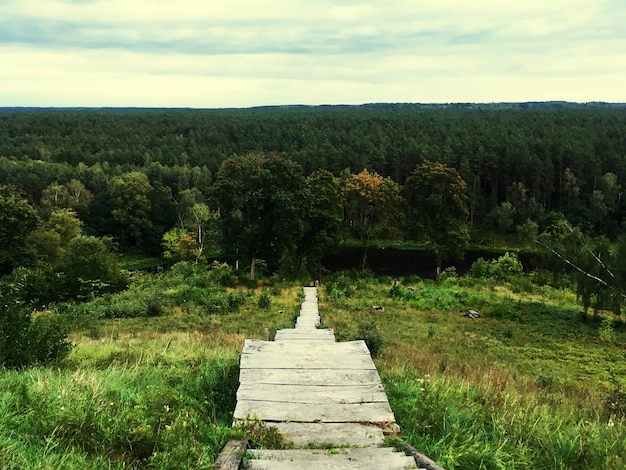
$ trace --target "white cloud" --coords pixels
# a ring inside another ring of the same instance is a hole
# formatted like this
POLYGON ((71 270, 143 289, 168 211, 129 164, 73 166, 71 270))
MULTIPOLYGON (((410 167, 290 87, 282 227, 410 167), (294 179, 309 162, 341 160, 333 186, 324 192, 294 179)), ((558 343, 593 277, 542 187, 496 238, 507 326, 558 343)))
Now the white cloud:
POLYGON ((263 104, 398 101, 499 101, 552 99, 626 101, 626 89, 619 84, 626 80, 626 5, 620 0, 523 1, 451 0, 428 2, 401 0, 354 2, 349 1, 313 0, 305 3, 294 0, 217 0, 209 2, 186 0, 96 0, 92 1, 10 0, 0 3, 0 105, 239 106, 263 104))

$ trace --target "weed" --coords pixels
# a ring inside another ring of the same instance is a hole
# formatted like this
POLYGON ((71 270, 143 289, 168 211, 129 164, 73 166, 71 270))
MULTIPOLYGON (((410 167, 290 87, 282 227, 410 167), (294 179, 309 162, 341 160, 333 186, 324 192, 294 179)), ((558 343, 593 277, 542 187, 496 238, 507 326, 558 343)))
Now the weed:
POLYGON ((262 309, 269 309, 272 301, 269 293, 267 290, 263 290, 259 296, 257 302, 257 306, 262 309))
POLYGON ((250 447, 255 448, 271 449, 276 450, 285 448, 285 443, 282 436, 275 427, 268 427, 266 423, 255 417, 249 417, 238 423, 237 429, 241 431, 250 444, 250 447))
POLYGON ((614 370, 609 369, 609 378, 612 388, 605 401, 605 410, 609 416, 615 416, 622 419, 626 416, 626 388, 623 382, 623 378, 617 375, 614 370))

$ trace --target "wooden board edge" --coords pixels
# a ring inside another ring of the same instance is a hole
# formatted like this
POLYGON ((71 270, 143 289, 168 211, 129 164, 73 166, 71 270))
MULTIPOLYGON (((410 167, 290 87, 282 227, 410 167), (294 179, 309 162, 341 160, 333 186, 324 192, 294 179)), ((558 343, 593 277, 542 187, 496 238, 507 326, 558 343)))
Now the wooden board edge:
POLYGON ((241 467, 241 463, 248 447, 248 441, 244 439, 231 439, 225 445, 215 462, 214 468, 220 470, 237 470, 241 467))

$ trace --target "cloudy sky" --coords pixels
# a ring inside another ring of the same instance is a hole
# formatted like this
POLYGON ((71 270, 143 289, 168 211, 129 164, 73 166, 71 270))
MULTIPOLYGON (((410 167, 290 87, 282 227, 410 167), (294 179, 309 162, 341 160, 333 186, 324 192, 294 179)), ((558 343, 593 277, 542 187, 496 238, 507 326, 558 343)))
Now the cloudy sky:
POLYGON ((354 104, 378 102, 485 102, 550 100, 626 102, 626 0, 360 0, 91 0, 0 0, 0 106, 134 106, 157 107, 240 107, 281 104, 354 104))

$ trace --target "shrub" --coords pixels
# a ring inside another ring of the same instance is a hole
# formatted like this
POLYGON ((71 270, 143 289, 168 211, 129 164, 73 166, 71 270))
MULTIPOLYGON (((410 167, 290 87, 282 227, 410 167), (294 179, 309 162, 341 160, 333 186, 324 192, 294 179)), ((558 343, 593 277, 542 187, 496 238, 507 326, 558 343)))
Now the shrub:
POLYGON ((489 316, 499 319, 506 320, 516 320, 520 318, 519 307, 511 300, 506 298, 494 305, 488 312, 489 316))
POLYGON ((465 304, 467 295, 453 289, 437 286, 428 286, 417 291, 411 304, 414 308, 423 309, 434 308, 439 310, 450 311, 457 310, 465 304))
POLYGON ((445 283, 447 284, 456 282, 458 280, 458 276, 456 268, 457 267, 451 266, 447 268, 440 274, 439 280, 441 283, 445 283))
POLYGON ((496 260, 492 260, 488 262, 481 258, 475 261, 470 268, 468 275, 477 279, 484 278, 492 278, 498 281, 512 281, 520 277, 523 273, 523 267, 519 261, 516 254, 507 252, 496 260))
POLYGON ((326 289, 329 296, 333 300, 340 300, 352 297, 356 288, 356 281, 346 274, 342 272, 332 277, 326 284, 326 289))
POLYGON ((41 315, 33 319, 30 309, 17 305, 8 305, 4 304, 0 313, 0 364, 8 368, 22 368, 37 364, 45 364, 62 358, 68 354, 71 349, 71 345, 66 339, 68 329, 58 316, 51 314, 41 315))
POLYGON ((379 354, 383 346, 383 339, 375 324, 371 322, 364 322, 359 325, 358 333, 358 337, 364 340, 371 354, 372 358, 376 358, 379 354))
POLYGON ((209 271, 208 275, 210 280, 217 284, 226 287, 231 287, 235 286, 237 278, 235 274, 233 269, 226 263, 221 263, 215 260, 209 267, 209 271))
POLYGON ((263 290, 259 296, 257 303, 258 307, 262 309, 269 309, 271 305, 271 297, 267 290, 263 290))
POLYGON ((487 261, 482 258, 479 258, 472 264, 468 273, 469 277, 480 278, 485 278, 490 277, 491 274, 490 265, 487 261))

